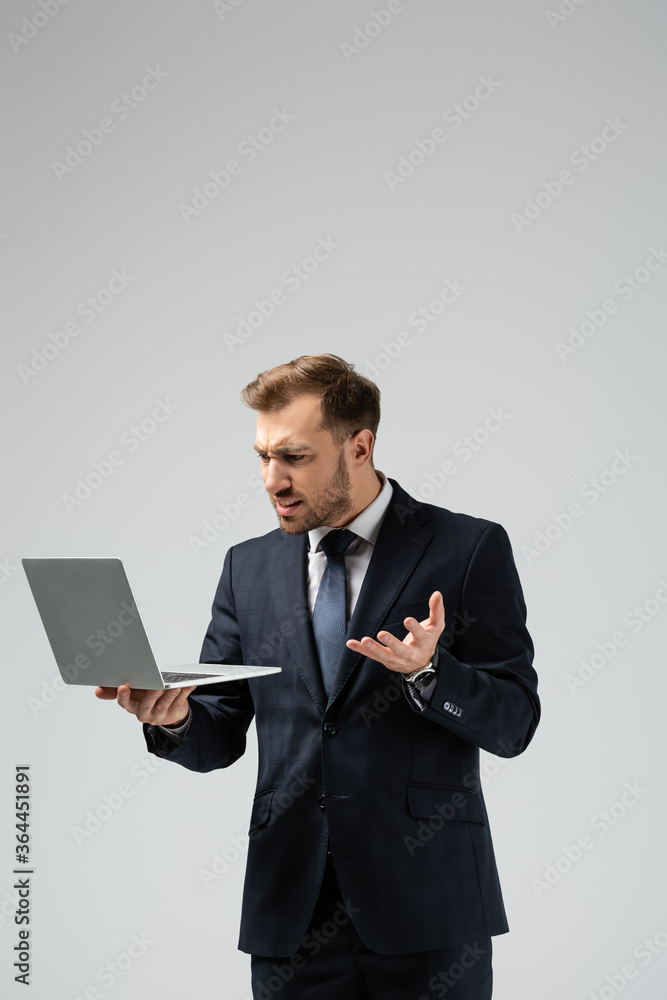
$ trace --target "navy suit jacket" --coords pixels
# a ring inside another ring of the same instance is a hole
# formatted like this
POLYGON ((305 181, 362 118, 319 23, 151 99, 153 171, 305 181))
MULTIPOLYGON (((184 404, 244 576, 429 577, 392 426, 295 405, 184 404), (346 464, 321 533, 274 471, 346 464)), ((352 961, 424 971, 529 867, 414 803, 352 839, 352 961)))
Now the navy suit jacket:
MULTIPOLYGON (((239 948, 254 954, 285 956, 296 952, 312 916, 322 879, 329 840, 343 901, 364 944, 380 954, 402 953, 473 941, 508 930, 479 775, 479 748, 506 758, 522 753, 533 736, 540 713, 532 643, 525 624, 525 605, 508 537, 501 525, 416 501, 390 479, 394 489, 349 627, 348 637, 360 638, 384 629, 404 638, 404 617, 427 618, 430 593, 442 591, 447 625, 438 642, 438 681, 428 706, 420 712, 403 691, 401 678, 373 660, 344 647, 334 689, 327 700, 321 677, 307 600, 307 535, 289 536, 277 530, 234 546, 227 552, 200 661, 277 665, 281 674, 203 687, 190 696, 194 719, 186 741, 166 757, 200 773, 230 765, 244 753, 249 722, 256 720, 260 762, 252 812, 239 948)), ((155 749, 146 726, 148 749, 155 749)))

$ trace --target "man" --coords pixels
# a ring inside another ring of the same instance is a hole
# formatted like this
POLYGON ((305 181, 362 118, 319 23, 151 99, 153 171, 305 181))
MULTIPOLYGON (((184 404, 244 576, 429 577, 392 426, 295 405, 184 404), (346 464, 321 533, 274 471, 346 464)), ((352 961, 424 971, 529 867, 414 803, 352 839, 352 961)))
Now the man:
POLYGON ((486 1000, 491 996, 491 936, 508 931, 479 778, 479 748, 507 758, 523 752, 534 734, 540 711, 523 598, 507 535, 501 525, 417 502, 373 466, 373 449, 380 413, 378 388, 336 355, 305 356, 263 373, 243 390, 243 400, 258 412, 256 443, 264 484, 278 517, 279 529, 232 547, 227 553, 200 661, 278 665, 282 673, 194 690, 142 691, 97 688, 97 696, 113 698, 142 722, 150 751, 198 772, 230 765, 244 753, 247 727, 255 716, 259 749, 259 772, 252 814, 239 948, 251 954, 254 998, 341 1000, 426 1000, 433 997, 486 1000))

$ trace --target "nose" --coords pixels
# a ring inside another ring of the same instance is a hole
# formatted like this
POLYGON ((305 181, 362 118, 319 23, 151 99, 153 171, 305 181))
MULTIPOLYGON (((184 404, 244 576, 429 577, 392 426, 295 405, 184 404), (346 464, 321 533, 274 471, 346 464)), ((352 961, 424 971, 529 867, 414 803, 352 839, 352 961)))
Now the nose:
POLYGON ((291 482, 284 464, 276 459, 270 459, 262 465, 262 474, 265 488, 270 494, 275 495, 280 493, 285 490, 290 488, 291 482))

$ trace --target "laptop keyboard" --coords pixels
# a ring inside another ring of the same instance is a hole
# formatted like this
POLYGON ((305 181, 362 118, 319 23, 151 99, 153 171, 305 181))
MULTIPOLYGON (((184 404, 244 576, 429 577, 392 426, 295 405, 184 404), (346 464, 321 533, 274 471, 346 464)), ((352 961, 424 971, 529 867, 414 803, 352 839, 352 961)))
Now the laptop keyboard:
POLYGON ((220 674, 206 673, 192 673, 188 672, 182 673, 170 671, 162 671, 162 677, 165 682, 172 683, 177 683, 182 681, 191 680, 194 682, 199 679, 217 676, 221 676, 220 674))

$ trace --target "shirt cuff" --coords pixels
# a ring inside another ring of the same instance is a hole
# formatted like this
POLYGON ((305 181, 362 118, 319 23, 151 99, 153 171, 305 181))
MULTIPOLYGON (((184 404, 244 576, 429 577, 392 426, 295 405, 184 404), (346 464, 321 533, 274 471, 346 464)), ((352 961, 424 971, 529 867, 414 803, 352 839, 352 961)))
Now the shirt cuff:
POLYGON ((432 665, 436 673, 428 678, 425 682, 412 683, 407 681, 403 678, 403 687, 406 694, 410 701, 416 706, 419 711, 423 711, 429 703, 437 684, 438 674, 439 651, 436 646, 432 660, 432 665))
POLYGON ((181 746, 187 737, 192 723, 193 716, 192 707, 189 705, 189 714, 185 722, 177 726, 146 725, 145 728, 147 736, 152 744, 154 753, 158 756, 164 757, 181 746))
POLYGON ((193 715, 191 706, 188 703, 188 716, 184 722, 176 726, 162 726, 162 725, 155 727, 162 730, 172 736, 181 736, 185 738, 189 731, 191 724, 193 715))

